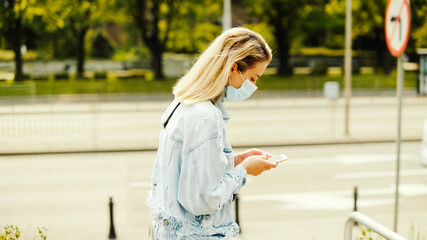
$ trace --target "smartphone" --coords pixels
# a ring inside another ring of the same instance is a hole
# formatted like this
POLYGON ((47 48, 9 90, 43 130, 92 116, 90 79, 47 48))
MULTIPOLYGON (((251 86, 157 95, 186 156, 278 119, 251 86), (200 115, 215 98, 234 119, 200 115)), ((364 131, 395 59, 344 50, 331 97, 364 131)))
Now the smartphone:
POLYGON ((275 163, 276 162, 280 163, 285 161, 288 160, 287 156, 284 154, 280 154, 280 155, 269 158, 268 160, 275 163))

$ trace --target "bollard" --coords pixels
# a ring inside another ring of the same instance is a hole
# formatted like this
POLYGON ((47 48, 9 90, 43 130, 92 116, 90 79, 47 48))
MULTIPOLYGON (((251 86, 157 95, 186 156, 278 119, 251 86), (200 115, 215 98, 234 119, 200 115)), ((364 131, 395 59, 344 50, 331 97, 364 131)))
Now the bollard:
POLYGON ((238 226, 239 224, 239 233, 241 233, 241 229, 239 221, 239 197, 237 193, 235 196, 235 220, 237 224, 238 226))
POLYGON ((109 207, 110 213, 110 226, 109 239, 116 239, 116 235, 114 226, 113 217, 113 204, 112 197, 110 197, 109 207))
MULTIPOLYGON (((357 212, 357 203, 358 193, 358 189, 356 185, 354 188, 354 212, 357 212)), ((356 225, 357 227, 358 223, 356 220, 354 223, 355 227, 356 225)))

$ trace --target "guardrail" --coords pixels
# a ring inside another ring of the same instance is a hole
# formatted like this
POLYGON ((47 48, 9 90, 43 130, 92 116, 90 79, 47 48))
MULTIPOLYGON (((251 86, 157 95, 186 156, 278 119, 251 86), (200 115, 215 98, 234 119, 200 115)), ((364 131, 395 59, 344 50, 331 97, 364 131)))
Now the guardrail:
POLYGON ((372 230, 378 234, 390 240, 406 240, 406 239, 389 229, 361 213, 357 212, 352 212, 347 218, 345 228, 344 236, 344 240, 351 240, 352 238, 352 230, 355 222, 357 222, 364 225, 372 230))

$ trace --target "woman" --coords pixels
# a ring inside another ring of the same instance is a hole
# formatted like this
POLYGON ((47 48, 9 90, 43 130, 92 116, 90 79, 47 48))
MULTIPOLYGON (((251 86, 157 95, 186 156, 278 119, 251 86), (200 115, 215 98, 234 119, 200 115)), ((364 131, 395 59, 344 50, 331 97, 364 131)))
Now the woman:
POLYGON ((256 148, 239 154, 233 152, 225 130, 225 123, 229 117, 222 103, 225 99, 239 101, 246 99, 257 89, 255 84, 272 58, 271 50, 262 37, 253 31, 243 28, 234 28, 224 32, 213 41, 185 76, 180 79, 173 89, 175 99, 163 114, 161 122, 164 128, 161 132, 158 150, 153 170, 152 181, 152 189, 147 200, 151 213, 151 234, 153 239, 226 239, 238 235, 239 227, 234 221, 232 206, 233 197, 245 183, 247 174, 255 176, 278 165, 267 160, 273 156, 256 148))

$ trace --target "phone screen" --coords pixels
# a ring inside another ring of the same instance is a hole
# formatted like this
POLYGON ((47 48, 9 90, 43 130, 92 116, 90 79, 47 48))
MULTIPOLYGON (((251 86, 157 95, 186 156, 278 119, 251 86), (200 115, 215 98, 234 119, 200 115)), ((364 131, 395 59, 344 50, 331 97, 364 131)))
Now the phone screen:
POLYGON ((285 154, 280 154, 280 155, 269 158, 269 161, 274 162, 278 162, 280 163, 289 159, 287 157, 285 154))

